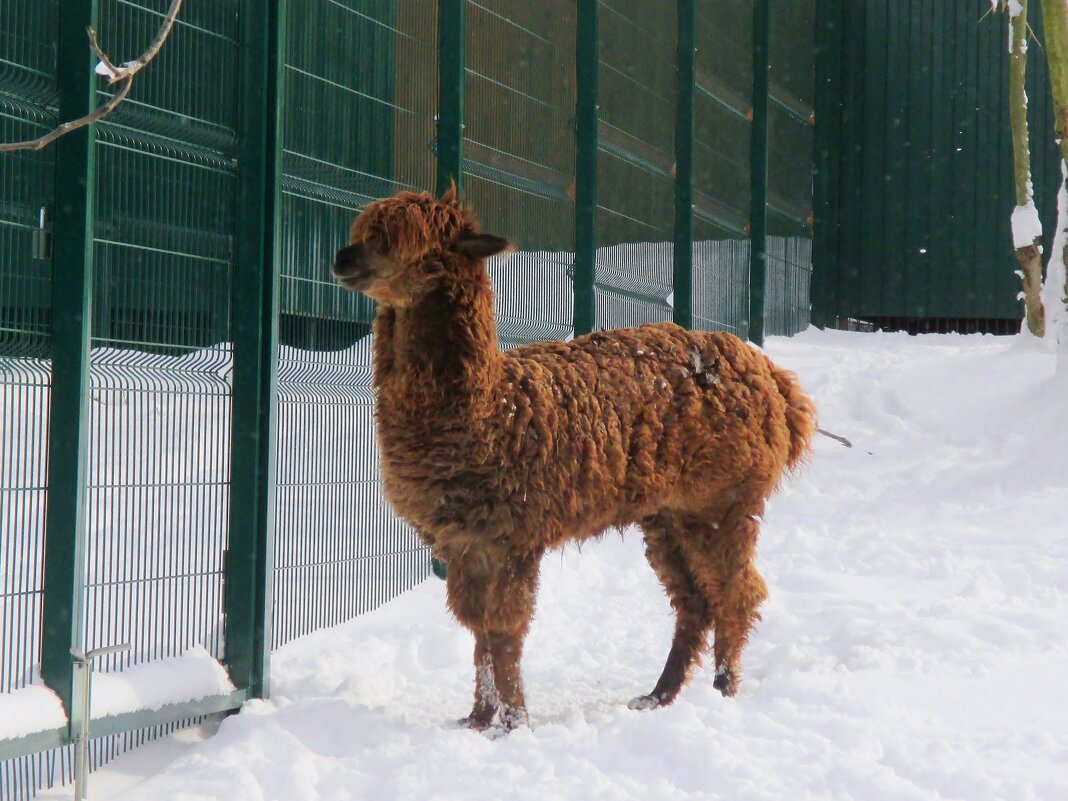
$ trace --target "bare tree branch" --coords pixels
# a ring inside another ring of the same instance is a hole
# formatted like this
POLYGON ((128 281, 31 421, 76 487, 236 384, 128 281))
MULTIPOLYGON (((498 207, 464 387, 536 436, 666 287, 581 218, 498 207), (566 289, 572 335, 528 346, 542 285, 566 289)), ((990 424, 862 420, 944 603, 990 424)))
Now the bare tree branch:
POLYGON ((120 90, 105 104, 99 107, 92 113, 76 120, 70 121, 62 124, 47 134, 34 140, 5 144, 0 144, 0 152, 7 152, 21 150, 39 151, 52 142, 71 131, 90 125, 114 111, 129 93, 132 86, 132 76, 124 81, 120 90))
POLYGON ((108 76, 108 85, 122 84, 116 94, 90 114, 78 119, 63 123, 50 132, 36 139, 0 145, 0 152, 26 150, 37 151, 71 131, 91 125, 114 111, 127 96, 132 88, 134 78, 159 52, 175 24, 183 0, 172 0, 170 7, 156 36, 145 51, 136 59, 117 67, 99 45, 95 31, 87 26, 90 50, 101 60, 97 71, 108 76))
MULTIPOLYGON (((109 79, 113 79, 115 75, 119 74, 119 69, 111 62, 110 58, 99 46, 95 30, 90 26, 86 26, 86 31, 89 38, 89 45, 91 50, 98 58, 101 61, 96 70, 97 74, 101 74, 100 65, 104 66, 108 75, 109 79)), ((109 80, 109 84, 113 81, 109 80)))

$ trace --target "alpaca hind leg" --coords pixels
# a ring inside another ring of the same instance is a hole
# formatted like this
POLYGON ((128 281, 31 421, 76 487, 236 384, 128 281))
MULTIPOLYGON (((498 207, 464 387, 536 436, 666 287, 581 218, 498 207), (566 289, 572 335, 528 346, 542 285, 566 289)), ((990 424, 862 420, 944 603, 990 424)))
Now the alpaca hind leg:
POLYGON ((756 515, 745 510, 733 510, 707 540, 708 545, 697 558, 702 560, 701 582, 708 595, 715 620, 714 656, 715 664, 714 687, 727 697, 736 695, 741 676, 741 657, 753 627, 760 619, 758 608, 767 598, 767 586, 754 564, 759 525, 756 515))
POLYGON ((723 572, 730 576, 725 585, 722 601, 717 611, 716 629, 714 652, 716 670, 714 685, 725 697, 733 697, 737 692, 741 676, 741 656, 753 628, 760 619, 758 608, 768 596, 766 582, 749 560, 744 563, 726 564, 723 572))
POLYGON ((633 709, 649 709, 667 705, 673 702, 688 677, 691 667, 699 662, 701 654, 707 646, 707 634, 712 625, 712 612, 704 594, 696 583, 690 566, 685 556, 678 546, 678 539, 686 535, 680 530, 679 522, 658 518, 642 522, 645 534, 647 558, 664 587, 676 614, 676 622, 673 640, 663 671, 651 693, 632 699, 628 706, 633 709))

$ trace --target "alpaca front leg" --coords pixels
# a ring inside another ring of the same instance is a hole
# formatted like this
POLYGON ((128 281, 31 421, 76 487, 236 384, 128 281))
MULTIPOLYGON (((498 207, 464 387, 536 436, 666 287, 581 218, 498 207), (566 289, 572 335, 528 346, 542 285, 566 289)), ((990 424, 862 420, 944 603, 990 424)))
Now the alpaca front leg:
POLYGON ((509 730, 529 724, 522 684, 520 665, 525 633, 500 633, 491 632, 487 637, 493 670, 493 675, 500 711, 500 721, 503 728, 509 730))
POLYGON ((506 564, 491 584, 491 591, 487 598, 486 615, 487 641, 493 665, 493 674, 499 702, 501 724, 506 731, 529 724, 522 684, 520 665, 524 642, 533 616, 541 557, 541 552, 537 550, 506 564))
POLYGON ((493 663, 488 640, 483 632, 475 632, 476 639, 474 653, 475 675, 474 705, 470 714, 459 721, 460 725, 470 729, 483 730, 490 726, 497 712, 500 703, 494 678, 493 663))

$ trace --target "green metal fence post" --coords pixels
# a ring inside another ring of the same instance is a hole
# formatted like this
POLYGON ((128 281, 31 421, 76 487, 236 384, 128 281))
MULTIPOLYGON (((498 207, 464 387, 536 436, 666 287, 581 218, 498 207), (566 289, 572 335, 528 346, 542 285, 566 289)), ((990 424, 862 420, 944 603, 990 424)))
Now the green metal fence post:
MULTIPOLYGON (((465 56, 466 0, 438 0, 438 44, 439 98, 437 122, 437 195, 443 195, 454 181, 458 193, 462 192, 465 76, 465 56)), ((440 578, 445 578, 448 565, 432 557, 432 571, 440 578)))
POLYGON ((675 194, 673 294, 673 321, 686 328, 693 328, 693 198, 694 188, 693 157, 695 132, 694 113, 696 76, 695 71, 695 54, 696 0, 677 0, 677 96, 675 142, 675 194))
POLYGON ((769 104, 770 0, 755 0, 753 23, 753 78, 752 99, 750 239, 751 243, 748 339, 758 345, 763 345, 765 322, 764 308, 767 264, 767 202, 768 180, 768 120, 769 104))
POLYGON ((269 665, 273 605, 272 600, 275 383, 277 357, 279 274, 276 246, 281 167, 280 127, 286 99, 280 85, 284 64, 282 50, 288 0, 265 4, 255 0, 246 0, 243 11, 241 130, 238 154, 238 189, 232 307, 234 365, 229 539, 225 569, 225 660, 234 684, 256 698, 269 695, 269 665))
POLYGON ((461 190, 462 174, 462 155, 465 79, 465 32, 466 0, 439 0, 438 11, 439 101, 437 125, 437 187, 439 195, 445 192, 452 181, 456 182, 457 190, 461 190))
MULTIPOLYGON (((80 702, 71 648, 83 648, 85 559, 85 512, 88 436, 89 354, 90 347, 95 175, 95 127, 91 126, 72 131, 56 141, 56 176, 52 288, 52 381, 49 434, 41 662, 42 678, 63 702, 71 732, 78 730, 80 702)), ((86 26, 97 26, 98 0, 71 0, 61 5, 59 41, 58 86, 60 119, 71 120, 90 114, 96 103, 95 62, 87 43, 86 26)))
POLYGON ((834 327, 837 315, 837 286, 839 266, 838 250, 839 146, 841 131, 842 85, 841 79, 842 27, 842 0, 817 0, 815 41, 816 45, 815 106, 816 127, 814 134, 814 193, 813 270, 810 289, 812 324, 821 327, 834 327))
POLYGON ((575 236, 573 333, 578 336, 592 332, 596 322, 595 280, 598 140, 598 81, 599 59, 598 0, 578 0, 577 12, 576 59, 576 85, 575 236))

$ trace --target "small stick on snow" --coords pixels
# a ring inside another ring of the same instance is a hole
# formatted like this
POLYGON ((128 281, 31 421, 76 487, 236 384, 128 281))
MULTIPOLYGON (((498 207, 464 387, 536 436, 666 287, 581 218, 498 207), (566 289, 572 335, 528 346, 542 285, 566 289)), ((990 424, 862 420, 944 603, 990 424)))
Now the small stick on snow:
POLYGON ((818 433, 842 443, 846 448, 853 448, 851 441, 844 437, 833 434, 818 427, 817 431, 818 433))
POLYGON ((108 85, 123 83, 118 92, 103 105, 84 117, 63 123, 50 132, 36 139, 0 145, 0 152, 26 150, 37 151, 69 132, 93 124, 114 111, 129 94, 136 74, 148 64, 158 53, 174 25, 183 0, 173 0, 159 31, 144 53, 136 59, 117 67, 100 47, 95 32, 91 27, 87 27, 90 49, 101 60, 96 72, 108 77, 108 85))

